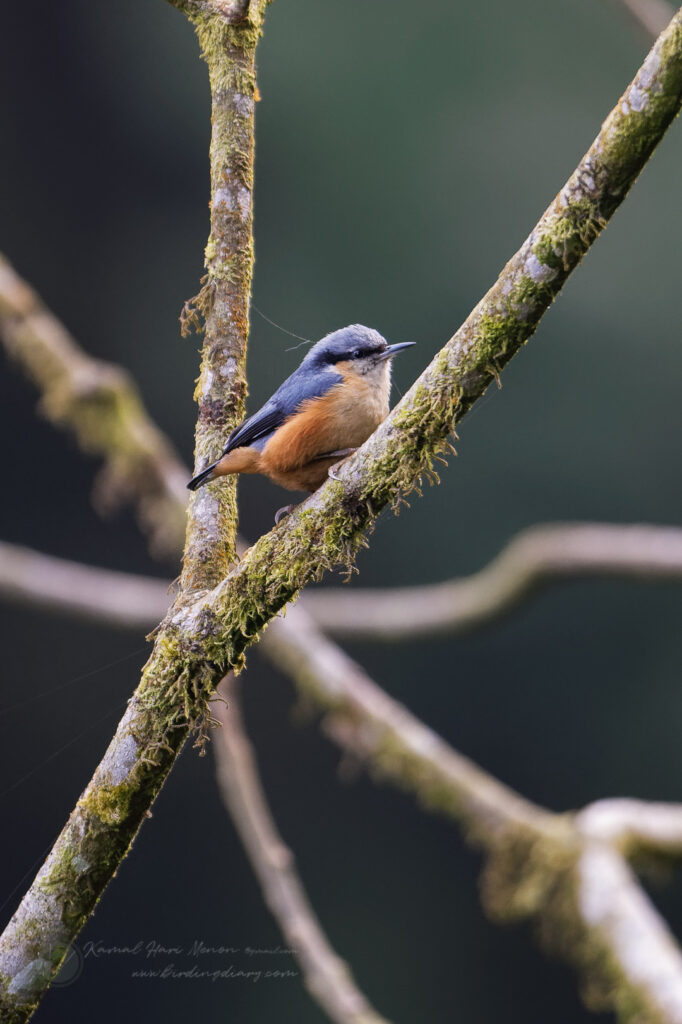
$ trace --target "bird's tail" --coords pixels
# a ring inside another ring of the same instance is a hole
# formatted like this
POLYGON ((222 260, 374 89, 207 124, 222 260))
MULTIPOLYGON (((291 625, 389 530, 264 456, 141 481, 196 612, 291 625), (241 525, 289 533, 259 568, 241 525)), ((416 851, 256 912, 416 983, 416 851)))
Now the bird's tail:
POLYGON ((209 482, 213 477, 213 472, 218 463, 219 462, 215 462, 203 471, 194 477, 187 485, 188 489, 195 491, 200 487, 209 482))

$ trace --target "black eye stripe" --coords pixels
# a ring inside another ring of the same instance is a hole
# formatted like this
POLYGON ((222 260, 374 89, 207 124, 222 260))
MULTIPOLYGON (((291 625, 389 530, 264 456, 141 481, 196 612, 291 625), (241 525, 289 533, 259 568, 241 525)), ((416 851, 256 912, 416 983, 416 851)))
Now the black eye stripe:
POLYGON ((366 346, 364 347, 358 347, 343 354, 330 353, 325 356, 325 361, 331 364, 335 364, 343 361, 360 359, 375 355, 379 355, 386 350, 377 348, 376 346, 366 346))

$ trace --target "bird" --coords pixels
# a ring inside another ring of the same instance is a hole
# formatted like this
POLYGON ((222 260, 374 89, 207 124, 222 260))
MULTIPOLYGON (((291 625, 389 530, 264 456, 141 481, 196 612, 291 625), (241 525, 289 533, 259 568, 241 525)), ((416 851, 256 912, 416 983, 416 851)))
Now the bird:
MULTIPOLYGON (((374 431, 388 414, 392 358, 400 352, 412 346, 415 342, 404 342, 390 345, 378 331, 356 323, 325 336, 312 347, 299 366, 280 386, 262 407, 233 430, 220 457, 190 480, 187 486, 193 491, 227 474, 263 474, 285 489, 313 492, 321 486, 336 463, 354 453, 374 431)), ((286 506, 277 513, 276 522, 293 507, 286 506)))

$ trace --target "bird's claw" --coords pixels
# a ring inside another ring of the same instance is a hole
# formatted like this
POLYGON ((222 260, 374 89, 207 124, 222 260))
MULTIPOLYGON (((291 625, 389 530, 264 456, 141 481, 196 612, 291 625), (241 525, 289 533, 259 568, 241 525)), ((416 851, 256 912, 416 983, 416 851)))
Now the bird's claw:
POLYGON ((281 519, 292 512, 294 508, 294 504, 289 504, 284 506, 277 510, 274 519, 275 525, 278 525, 281 519))
POLYGON ((328 477, 338 482, 341 482, 339 477, 335 474, 335 469, 337 465, 341 465, 345 460, 357 451, 357 447, 352 447, 343 449, 328 453, 327 457, 332 456, 338 456, 340 461, 331 465, 328 470, 328 477))

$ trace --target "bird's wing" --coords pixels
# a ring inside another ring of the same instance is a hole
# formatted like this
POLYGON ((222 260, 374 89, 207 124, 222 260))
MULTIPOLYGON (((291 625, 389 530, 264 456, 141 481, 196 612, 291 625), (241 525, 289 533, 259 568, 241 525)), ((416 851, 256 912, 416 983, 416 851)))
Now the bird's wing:
POLYGON ((286 380, 261 409, 249 417, 233 431, 222 454, 226 454, 236 448, 248 446, 272 433, 292 416, 305 400, 321 397, 337 384, 343 382, 343 377, 332 370, 320 372, 310 372, 300 368, 286 380))
POLYGON ((236 448, 248 446, 257 440, 273 432, 283 421, 282 411, 270 399, 268 403, 246 420, 231 433, 223 453, 226 454, 236 448))

